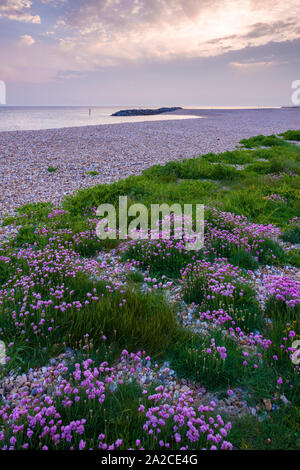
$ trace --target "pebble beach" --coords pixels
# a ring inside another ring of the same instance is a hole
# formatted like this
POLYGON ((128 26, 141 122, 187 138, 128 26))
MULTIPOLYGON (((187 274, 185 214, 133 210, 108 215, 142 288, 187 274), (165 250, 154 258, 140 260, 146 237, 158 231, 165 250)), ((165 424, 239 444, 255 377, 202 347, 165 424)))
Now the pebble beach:
POLYGON ((0 171, 1 177, 0 212, 1 216, 13 212, 15 208, 29 202, 48 201, 59 203, 65 196, 79 189, 99 183, 109 182, 141 173, 145 169, 154 164, 163 164, 168 161, 192 157, 209 152, 218 152, 234 149, 240 140, 258 134, 275 134, 291 129, 298 129, 300 122, 300 108, 295 108, 209 110, 201 109, 183 109, 170 114, 170 120, 79 127, 42 130, 0 132, 0 171), (195 119, 178 119, 180 114, 184 116, 195 116, 195 119), (48 172, 49 167, 57 168, 55 172, 48 172), (97 172, 97 175, 87 175, 88 172, 97 172), (176 119, 171 119, 175 113, 176 119))

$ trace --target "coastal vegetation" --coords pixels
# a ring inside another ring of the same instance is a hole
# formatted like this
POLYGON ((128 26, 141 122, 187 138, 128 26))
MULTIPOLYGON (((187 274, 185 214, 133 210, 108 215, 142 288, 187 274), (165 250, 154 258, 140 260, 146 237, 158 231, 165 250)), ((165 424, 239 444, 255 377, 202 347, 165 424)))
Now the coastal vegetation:
POLYGON ((49 166, 47 169, 47 170, 49 173, 53 173, 57 171, 58 168, 57 167, 49 166))
POLYGON ((299 397, 300 291, 299 271, 300 217, 300 146, 292 142, 299 140, 300 131, 293 130, 280 135, 258 136, 243 140, 235 150, 152 166, 142 173, 110 184, 101 184, 83 189, 65 198, 60 206, 43 202, 27 204, 5 218, 3 224, 14 229, 12 237, 2 240, 0 247, 0 340, 6 352, 5 361, 0 367, 0 449, 300 449, 299 420, 300 416, 299 397), (97 208, 102 203, 118 204, 119 196, 127 195, 129 203, 142 203, 151 211, 151 204, 205 204, 205 243, 202 249, 190 252, 176 238, 151 240, 101 240, 96 236, 97 208))
POLYGON ((85 174, 89 176, 95 176, 99 175, 99 172, 95 170, 89 170, 91 171, 87 171, 85 174))

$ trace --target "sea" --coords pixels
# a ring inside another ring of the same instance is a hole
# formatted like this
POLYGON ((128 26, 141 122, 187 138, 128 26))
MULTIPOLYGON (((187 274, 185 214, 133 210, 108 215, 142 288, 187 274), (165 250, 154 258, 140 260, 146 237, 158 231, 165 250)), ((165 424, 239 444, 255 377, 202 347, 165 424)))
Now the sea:
MULTIPOLYGON (((49 129, 71 127, 78 127, 92 125, 101 125, 133 122, 156 121, 160 121, 174 119, 194 119, 201 116, 186 115, 182 114, 162 114, 150 116, 116 117, 110 115, 121 109, 140 109, 136 106, 128 107, 103 107, 99 106, 95 107, 91 106, 70 107, 64 106, 57 107, 53 106, 43 107, 38 106, 32 107, 0 106, 0 131, 15 131, 30 130, 49 129)), ((139 108, 151 108, 146 105, 139 108)))

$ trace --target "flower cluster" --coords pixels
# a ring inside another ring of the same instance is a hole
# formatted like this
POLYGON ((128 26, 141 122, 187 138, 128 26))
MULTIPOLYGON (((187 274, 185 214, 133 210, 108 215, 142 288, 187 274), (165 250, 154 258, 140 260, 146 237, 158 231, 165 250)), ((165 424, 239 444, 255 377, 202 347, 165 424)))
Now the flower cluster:
POLYGON ((233 213, 220 211, 214 208, 209 208, 209 219, 213 224, 215 226, 226 229, 231 230, 235 233, 243 233, 247 235, 255 238, 260 237, 268 237, 272 238, 277 236, 281 233, 279 228, 272 224, 259 224, 251 223, 245 216, 241 215, 237 215, 233 213))
POLYGON ((231 449, 232 445, 226 439, 231 428, 231 423, 225 423, 219 414, 214 418, 215 403, 211 402, 208 406, 195 406, 191 390, 187 389, 175 398, 175 392, 166 386, 161 385, 157 386, 154 393, 141 386, 142 402, 138 400, 131 405, 141 416, 140 436, 132 443, 127 434, 116 437, 113 442, 108 443, 104 424, 106 403, 121 387, 134 380, 141 385, 142 373, 142 365, 151 363, 150 358, 143 352, 131 354, 124 350, 120 359, 119 367, 113 367, 104 361, 97 366, 93 360, 89 358, 80 363, 75 363, 72 374, 68 374, 68 367, 64 361, 54 367, 48 367, 46 375, 46 387, 52 384, 53 376, 56 377, 54 394, 43 393, 43 387, 39 388, 35 397, 25 391, 8 397, 7 402, 0 407, 0 450, 31 449, 98 449, 111 450, 118 448, 142 449, 151 441, 154 446, 175 449, 203 448, 212 449, 231 449))
POLYGON ((128 240, 122 247, 124 254, 124 258, 135 260, 134 265, 150 272, 151 273, 164 273, 172 277, 178 275, 182 265, 195 260, 200 256, 200 250, 189 250, 186 245, 187 239, 186 237, 178 238, 179 234, 170 233, 170 236, 163 231, 159 231, 154 233, 150 231, 148 239, 128 240))
POLYGON ((258 224, 250 223, 246 217, 241 215, 236 215, 232 213, 219 211, 214 208, 210 208, 208 212, 208 220, 205 224, 205 242, 204 246, 206 255, 223 256, 228 257, 237 251, 243 252, 253 256, 255 260, 259 260, 262 256, 264 251, 264 242, 269 238, 273 239, 280 235, 280 229, 272 224, 258 224))
POLYGON ((191 300, 199 304, 204 303, 220 308, 223 304, 230 305, 236 303, 241 303, 241 299, 243 298, 245 289, 248 287, 249 280, 241 269, 228 263, 226 259, 218 258, 213 263, 206 261, 199 261, 193 264, 187 265, 181 272, 181 282, 183 289, 184 295, 191 296, 191 300))
MULTIPOLYGON (((62 246, 55 248, 49 245, 43 250, 35 250, 31 247, 22 249, 10 255, 10 262, 14 267, 7 282, 2 287, 0 291, 0 307, 8 312, 6 322, 6 327, 11 326, 15 335, 19 334, 29 343, 28 334, 32 340, 35 336, 38 340, 41 335, 49 336, 59 329, 61 324, 60 314, 78 310, 91 303, 97 301, 99 297, 95 288, 90 292, 86 293, 84 298, 76 298, 76 294, 72 288, 67 285, 70 281, 80 275, 92 276, 98 272, 98 263, 93 260, 80 260, 75 252, 62 246)), ((0 328, 0 337, 3 332, 0 328)))
MULTIPOLYGON (((208 447, 202 447, 202 450, 206 449, 215 450, 220 447, 223 450, 228 449, 232 449, 231 443, 225 440, 231 428, 231 423, 225 423, 219 414, 215 418, 211 415, 207 421, 205 414, 214 412, 215 403, 211 402, 209 406, 200 405, 196 411, 192 405, 194 401, 189 392, 184 392, 180 397, 176 405, 171 405, 164 402, 172 399, 173 391, 164 390, 164 386, 160 386, 155 389, 157 393, 148 397, 155 404, 146 413, 147 420, 143 427, 144 431, 147 431, 150 435, 159 436, 161 432, 161 427, 171 422, 173 425, 173 440, 180 445, 187 436, 193 447, 201 438, 204 433, 207 437, 207 443, 208 447), (163 403, 159 403, 163 400, 163 403)), ((170 448, 170 443, 160 438, 159 443, 160 447, 170 448)), ((190 445, 180 446, 180 450, 188 450, 190 445)), ((144 406, 140 406, 139 410, 145 412, 144 406)))
POLYGON ((275 194, 272 194, 268 196, 264 196, 263 199, 266 200, 273 202, 277 202, 277 201, 281 202, 286 203, 286 199, 283 197, 279 195, 274 193, 275 194))
POLYGON ((300 303, 300 282, 295 280, 288 277, 277 275, 267 276, 265 279, 266 297, 273 297, 277 300, 284 302, 288 307, 294 307, 300 303))
POLYGON ((300 227, 300 217, 295 217, 289 220, 289 225, 296 226, 300 227))

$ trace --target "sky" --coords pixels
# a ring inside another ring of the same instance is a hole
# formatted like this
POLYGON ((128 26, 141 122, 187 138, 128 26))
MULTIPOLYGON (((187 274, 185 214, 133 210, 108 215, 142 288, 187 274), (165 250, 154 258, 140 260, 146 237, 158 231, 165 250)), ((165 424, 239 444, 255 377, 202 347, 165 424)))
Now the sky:
POLYGON ((0 79, 6 83, 7 105, 124 105, 237 106, 258 106, 291 105, 292 81, 300 79, 300 0, 67 0, 0 0, 0 79))

